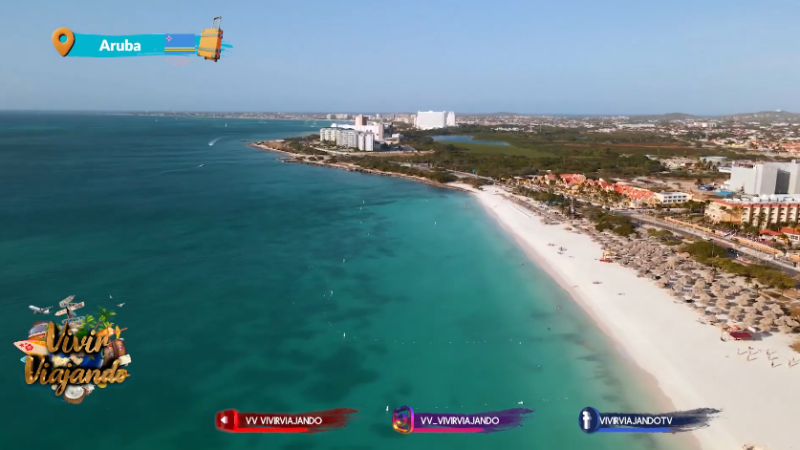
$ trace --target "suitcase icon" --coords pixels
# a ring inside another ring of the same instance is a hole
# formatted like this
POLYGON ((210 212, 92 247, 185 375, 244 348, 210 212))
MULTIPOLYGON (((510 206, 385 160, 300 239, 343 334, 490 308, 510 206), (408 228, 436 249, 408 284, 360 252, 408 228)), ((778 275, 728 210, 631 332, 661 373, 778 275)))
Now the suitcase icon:
POLYGON ((212 28, 203 30, 201 35, 200 42, 198 46, 197 55, 203 57, 207 60, 212 60, 216 62, 220 57, 220 52, 223 35, 223 31, 220 29, 221 23, 221 17, 215 17, 212 21, 212 28))

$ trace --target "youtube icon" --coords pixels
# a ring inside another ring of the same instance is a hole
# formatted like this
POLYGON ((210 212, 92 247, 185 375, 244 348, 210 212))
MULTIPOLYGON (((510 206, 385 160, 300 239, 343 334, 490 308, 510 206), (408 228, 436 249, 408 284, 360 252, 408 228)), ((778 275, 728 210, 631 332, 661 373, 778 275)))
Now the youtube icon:
POLYGON ((226 431, 230 432, 235 430, 237 421, 237 411, 233 410, 227 410, 216 413, 216 426, 219 430, 226 431))

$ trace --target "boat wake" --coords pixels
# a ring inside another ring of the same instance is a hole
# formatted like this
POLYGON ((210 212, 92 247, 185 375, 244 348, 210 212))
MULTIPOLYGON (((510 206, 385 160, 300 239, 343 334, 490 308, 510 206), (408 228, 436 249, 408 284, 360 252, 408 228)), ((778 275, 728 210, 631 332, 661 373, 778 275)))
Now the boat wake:
POLYGON ((198 168, 202 168, 205 164, 201 164, 196 166, 188 168, 177 169, 160 172, 159 175, 160 175, 177 172, 181 172, 191 170, 198 168))
POLYGON ((211 141, 210 141, 208 145, 211 146, 212 146, 218 141, 223 138, 221 137, 215 139, 211 141))

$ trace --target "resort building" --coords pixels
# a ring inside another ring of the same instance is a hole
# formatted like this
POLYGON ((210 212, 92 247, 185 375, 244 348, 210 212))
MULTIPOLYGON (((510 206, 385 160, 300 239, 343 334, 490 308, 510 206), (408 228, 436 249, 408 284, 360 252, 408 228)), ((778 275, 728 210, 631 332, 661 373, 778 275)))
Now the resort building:
POLYGON ((446 128, 448 125, 448 118, 451 113, 452 115, 452 120, 455 124, 455 115, 451 112, 439 112, 430 111, 426 112, 418 112, 417 115, 415 125, 417 129, 424 130, 446 128))
POLYGON ((349 148, 357 148, 358 144, 358 132, 354 130, 338 130, 336 137, 336 145, 339 146, 349 148))
POLYGON ((320 140, 323 142, 333 142, 337 146, 348 148, 356 148, 363 151, 374 151, 376 138, 374 134, 370 132, 364 132, 346 128, 322 128, 320 131, 320 140))
POLYGON ((798 222, 800 218, 800 196, 778 195, 750 197, 739 199, 713 200, 705 209, 705 214, 708 219, 716 223, 725 222, 737 224, 747 224, 764 228, 772 224, 786 224, 798 222))
POLYGON ((336 137, 337 129, 333 128, 322 128, 320 131, 320 140, 323 141, 336 141, 336 137))
POLYGON ((681 192, 656 192, 654 195, 654 199, 657 203, 665 205, 674 204, 679 204, 687 202, 692 199, 692 195, 687 193, 681 192))
POLYGON ((378 122, 367 122, 365 116, 356 116, 354 125, 346 124, 332 124, 330 128, 339 129, 354 130, 358 132, 372 133, 376 141, 383 142, 387 134, 391 135, 393 128, 390 124, 389 129, 387 133, 386 126, 382 123, 378 122))
POLYGON ((374 141, 375 143, 374 135, 371 133, 358 132, 357 141, 358 139, 357 145, 358 144, 357 148, 362 151, 374 151, 374 141))
POLYGON ((764 163, 734 163, 731 167, 731 179, 724 183, 727 189, 736 192, 742 192, 749 195, 800 194, 800 165, 795 161, 788 163, 778 163, 774 162, 764 163))
POLYGON ((793 228, 789 227, 784 227, 780 229, 780 232, 784 234, 791 242, 800 242, 800 229, 793 228))
POLYGON ((455 114, 452 110, 447 114, 446 119, 446 126, 449 127, 455 127, 456 125, 456 121, 455 114))
POLYGON ((621 184, 612 184, 612 190, 627 197, 630 206, 637 208, 652 204, 654 199, 655 193, 647 189, 621 184))

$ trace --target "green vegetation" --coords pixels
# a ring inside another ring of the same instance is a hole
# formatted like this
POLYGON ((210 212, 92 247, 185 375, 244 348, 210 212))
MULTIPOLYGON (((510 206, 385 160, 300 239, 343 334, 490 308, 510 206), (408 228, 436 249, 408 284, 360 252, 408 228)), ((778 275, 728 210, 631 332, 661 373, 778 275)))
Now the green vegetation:
MULTIPOLYGON (((511 146, 489 145, 470 143, 434 141, 431 136, 442 133, 442 129, 431 131, 409 131, 404 134, 404 143, 422 151, 430 151, 434 153, 410 157, 415 162, 428 162, 443 168, 468 172, 475 168, 482 175, 498 178, 529 175, 548 170, 558 173, 582 173, 589 177, 599 178, 630 177, 653 174, 665 170, 659 162, 650 159, 641 154, 634 154, 618 152, 608 148, 584 146, 570 146, 545 140, 536 145, 527 142, 522 142, 526 147, 513 142, 511 146)), ((506 137, 519 135, 529 140, 537 138, 535 134, 525 133, 505 133, 506 137)), ((510 140, 491 136, 485 138, 503 141, 510 140)), ((464 130, 456 129, 460 133, 468 133, 469 127, 464 130)))
POLYGON ((481 186, 494 184, 492 182, 482 178, 467 178, 459 180, 475 188, 480 188, 481 186))
POLYGON ((569 200, 563 195, 555 193, 551 191, 536 191, 519 187, 515 192, 533 199, 537 201, 553 205, 565 205, 569 203, 569 200))
POLYGON ((98 316, 97 321, 98 325, 102 325, 102 329, 110 327, 111 324, 109 319, 117 314, 112 310, 108 310, 104 308, 100 307, 97 312, 98 316))
POLYGON ((604 212, 600 209, 594 209, 589 213, 588 217, 595 225, 596 230, 601 232, 609 230, 618 235, 623 236, 628 236, 634 233, 634 227, 629 217, 617 215, 604 212))
MULTIPOLYGON (((441 183, 445 183, 457 181, 458 177, 448 172, 438 169, 424 170, 413 167, 400 164, 391 158, 350 157, 342 157, 337 161, 346 162, 367 169, 376 170, 426 178, 441 183)), ((335 160, 332 157, 330 161, 335 160)))
POLYGON ((718 245, 704 241, 698 241, 684 246, 681 250, 690 253, 694 259, 703 264, 718 268, 726 272, 752 279, 756 279, 762 284, 784 290, 795 286, 795 282, 792 277, 780 270, 772 267, 761 265, 742 265, 726 257, 727 253, 726 249, 718 245))
POLYGON ((470 142, 457 142, 452 144, 461 149, 476 153, 489 154, 502 154, 516 156, 538 157, 543 156, 554 156, 554 154, 545 150, 522 148, 510 145, 485 144, 470 142))
POLYGON ((652 228, 648 228, 647 232, 650 236, 662 238, 672 237, 673 235, 672 231, 666 230, 660 230, 652 228))

